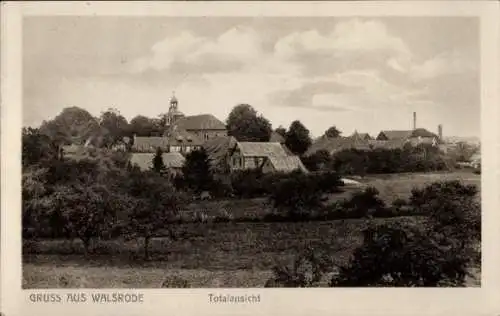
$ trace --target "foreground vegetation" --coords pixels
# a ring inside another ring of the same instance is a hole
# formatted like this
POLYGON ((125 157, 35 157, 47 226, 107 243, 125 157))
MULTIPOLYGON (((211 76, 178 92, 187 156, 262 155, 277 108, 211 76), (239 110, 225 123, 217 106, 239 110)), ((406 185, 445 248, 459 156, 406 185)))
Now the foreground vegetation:
MULTIPOLYGON (((164 286, 171 287, 253 287, 272 286, 267 280, 274 280, 276 275, 275 267, 293 267, 298 255, 309 249, 317 249, 318 253, 326 254, 330 261, 316 286, 329 286, 332 276, 339 272, 338 267, 347 267, 356 249, 363 245, 363 230, 387 224, 396 227, 403 224, 413 227, 425 227, 426 216, 404 216, 400 217, 373 219, 368 218, 327 221, 279 222, 204 222, 177 224, 172 226, 172 232, 168 237, 152 238, 150 248, 150 260, 145 261, 143 257, 143 241, 120 239, 95 241, 94 253, 86 255, 81 241, 51 240, 25 241, 24 249, 23 286, 28 288, 49 287, 158 287, 164 286)), ((395 196, 409 198, 413 187, 423 188, 439 179, 447 180, 458 179, 467 184, 478 185, 480 177, 469 173, 417 174, 395 175, 363 179, 365 184, 378 188, 382 200, 390 201, 395 196)), ((270 205, 265 198, 243 200, 199 201, 190 205, 193 213, 203 205, 207 214, 219 214, 221 205, 230 211, 233 206, 235 217, 259 214, 265 205, 269 210, 270 205)), ((473 271, 475 276, 465 276, 465 286, 477 286, 479 281, 479 252, 475 251, 474 260, 467 264, 467 271, 473 271)), ((347 198, 353 192, 344 192, 339 195, 347 198)))

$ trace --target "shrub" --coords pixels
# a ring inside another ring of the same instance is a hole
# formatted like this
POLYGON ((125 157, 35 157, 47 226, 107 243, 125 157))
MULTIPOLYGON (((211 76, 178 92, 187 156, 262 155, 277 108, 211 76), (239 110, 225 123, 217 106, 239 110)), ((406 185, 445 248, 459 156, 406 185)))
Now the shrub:
POLYGON ((319 181, 313 177, 297 172, 290 174, 290 177, 283 179, 277 183, 270 197, 270 199, 276 209, 281 212, 286 214, 291 218, 296 218, 304 219, 309 217, 312 210, 321 207, 323 201, 322 192, 319 188, 319 181))
POLYGON ((331 261, 329 257, 324 254, 318 252, 311 248, 307 248, 301 255, 297 256, 295 260, 291 266, 275 266, 273 269, 273 277, 265 283, 264 287, 313 287, 318 286, 325 272, 327 272, 331 265, 331 261))
POLYGON ((343 206, 349 213, 352 217, 356 218, 361 217, 365 217, 371 215, 375 215, 372 213, 383 211, 385 208, 385 203, 378 197, 379 191, 373 187, 369 187, 364 190, 360 192, 353 193, 350 199, 344 201, 343 206))
POLYGON ((387 225, 383 225, 373 228, 369 228, 364 231, 364 244, 355 251, 352 259, 346 267, 341 267, 338 275, 332 277, 331 286, 365 286, 402 286, 406 287, 425 286, 434 287, 438 286, 463 285, 465 280, 468 258, 464 256, 451 252, 447 244, 438 243, 435 237, 414 227, 391 227, 387 225))
POLYGON ((266 193, 264 181, 262 181, 263 175, 260 170, 241 170, 243 171, 238 171, 231 174, 231 184, 233 188, 235 195, 241 198, 251 198, 261 196, 266 193))

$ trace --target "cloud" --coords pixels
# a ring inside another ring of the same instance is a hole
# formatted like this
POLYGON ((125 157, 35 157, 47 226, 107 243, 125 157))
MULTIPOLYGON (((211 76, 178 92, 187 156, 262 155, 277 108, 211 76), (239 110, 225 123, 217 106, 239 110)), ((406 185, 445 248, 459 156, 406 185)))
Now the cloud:
POLYGON ((178 73, 186 72, 207 73, 211 73, 226 72, 240 68, 250 64, 256 61, 262 53, 260 39, 258 35, 254 30, 244 27, 235 27, 214 38, 202 37, 185 31, 174 37, 168 37, 155 44, 148 55, 139 58, 133 61, 129 69, 133 73, 140 73, 151 69, 156 70, 168 70, 178 73))
POLYGON ((321 34, 315 30, 296 32, 281 38, 274 46, 276 58, 301 64, 304 75, 311 75, 321 73, 328 73, 350 69, 366 69, 383 66, 390 59, 393 63, 408 64, 412 57, 411 51, 402 39, 391 34, 381 21, 353 19, 338 23, 329 33, 321 34))
POLYGON ((418 81, 446 75, 452 75, 461 74, 469 72, 477 71, 479 66, 477 62, 477 59, 462 52, 456 51, 451 51, 449 52, 442 53, 420 64, 413 67, 410 74, 414 80, 418 81))

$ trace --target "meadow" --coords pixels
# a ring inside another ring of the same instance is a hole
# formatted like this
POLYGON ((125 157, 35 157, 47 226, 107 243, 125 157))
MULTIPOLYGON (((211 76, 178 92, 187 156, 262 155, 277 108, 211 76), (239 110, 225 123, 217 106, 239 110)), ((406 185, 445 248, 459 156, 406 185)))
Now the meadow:
MULTIPOLYGON (((423 223, 423 218, 415 216, 378 219, 354 219, 314 222, 278 222, 274 223, 258 222, 202 223, 177 224, 173 226, 176 238, 156 238, 151 243, 152 260, 144 261, 140 258, 142 251, 141 242, 120 240, 100 241, 96 246, 96 252, 85 259, 81 244, 75 240, 72 244, 63 240, 45 240, 27 243, 24 248, 31 250, 23 255, 23 288, 77 288, 81 287, 104 288, 159 288, 164 281, 172 285, 180 279, 186 280, 190 287, 262 287, 272 275, 272 268, 279 264, 291 264, 300 250, 306 247, 312 247, 329 254, 332 260, 332 270, 322 279, 322 285, 326 286, 336 265, 346 264, 353 250, 362 242, 361 231, 368 225, 393 221, 413 223, 417 225, 423 223)), ((421 187, 439 180, 460 180, 465 184, 475 184, 480 190, 480 175, 465 171, 450 173, 399 174, 372 176, 356 179, 365 186, 369 185, 378 188, 381 198, 388 204, 398 197, 408 198, 413 187, 421 187)), ((247 216, 260 212, 265 212, 268 207, 264 199, 200 202, 191 207, 192 211, 202 206, 208 213, 215 212, 222 207, 235 212, 235 216, 247 216)), ((341 198, 355 189, 348 189, 334 198, 341 198)), ((468 280, 470 286, 477 285, 479 279, 468 280)))

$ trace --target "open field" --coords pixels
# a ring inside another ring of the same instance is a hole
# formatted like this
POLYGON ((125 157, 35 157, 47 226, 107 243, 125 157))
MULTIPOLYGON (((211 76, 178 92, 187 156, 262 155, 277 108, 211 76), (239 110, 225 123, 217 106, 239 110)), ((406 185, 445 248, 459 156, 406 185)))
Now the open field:
MULTIPOLYGON (((191 287, 262 287, 271 276, 271 269, 277 264, 291 264, 298 252, 308 246, 330 253, 333 263, 343 265, 348 261, 352 252, 361 242, 361 231, 369 224, 394 221, 420 224, 423 218, 415 217, 397 217, 382 219, 357 219, 317 222, 277 223, 248 222, 244 223, 205 223, 175 225, 177 240, 163 238, 153 239, 151 246, 153 260, 145 262, 140 259, 143 247, 135 241, 116 240, 99 242, 96 248, 96 253, 89 258, 83 258, 81 244, 76 240, 72 246, 65 240, 43 240, 30 245, 31 253, 24 253, 23 288, 91 287, 96 288, 158 288, 165 279, 179 277, 188 281, 191 287)), ((366 184, 375 186, 381 193, 381 197, 389 203, 396 197, 408 197, 412 188, 440 180, 460 179, 465 183, 480 186, 480 176, 471 173, 461 172, 456 173, 391 175, 387 176, 372 176, 359 180, 366 184)), ((222 202, 246 215, 263 211, 264 199, 217 202, 204 202, 203 207, 216 213, 222 202)), ((469 286, 478 285, 479 278, 469 280, 469 286)), ((326 276, 322 282, 326 286, 331 276, 326 276)))
MULTIPOLYGON (((356 186, 350 185, 343 188, 345 192, 333 194, 329 200, 331 202, 347 198, 354 192, 362 189, 367 186, 372 186, 379 190, 380 196, 388 206, 397 198, 408 198, 411 194, 411 190, 415 187, 421 188, 433 182, 438 181, 459 180, 465 184, 475 185, 480 191, 481 185, 481 177, 469 170, 460 170, 455 172, 414 173, 379 175, 371 175, 360 178, 356 177, 355 180, 360 182, 361 186, 356 186)), ((191 204, 185 212, 203 211, 212 216, 216 216, 220 214, 222 210, 226 210, 233 214, 234 218, 242 218, 261 217, 269 213, 270 207, 267 198, 256 198, 252 199, 231 200, 213 201, 204 201, 191 204)))

